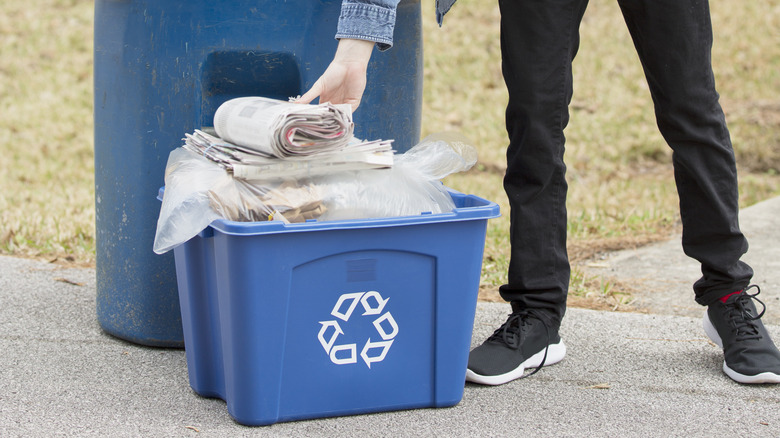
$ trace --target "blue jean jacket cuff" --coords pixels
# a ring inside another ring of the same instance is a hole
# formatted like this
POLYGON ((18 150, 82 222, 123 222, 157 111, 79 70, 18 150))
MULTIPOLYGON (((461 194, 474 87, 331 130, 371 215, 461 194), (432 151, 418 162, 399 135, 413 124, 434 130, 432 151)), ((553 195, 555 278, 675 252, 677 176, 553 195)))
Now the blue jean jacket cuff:
POLYGON ((379 50, 387 50, 393 45, 393 34, 396 17, 395 10, 374 5, 359 4, 343 2, 336 35, 336 39, 346 38, 366 40, 376 42, 379 50))

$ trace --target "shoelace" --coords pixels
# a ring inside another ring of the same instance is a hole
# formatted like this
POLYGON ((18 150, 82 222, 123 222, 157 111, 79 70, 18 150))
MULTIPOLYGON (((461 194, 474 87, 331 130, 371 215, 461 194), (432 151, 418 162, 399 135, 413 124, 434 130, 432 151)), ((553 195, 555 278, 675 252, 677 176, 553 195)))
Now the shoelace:
POLYGON ((729 306, 729 313, 728 315, 737 334, 736 339, 741 341, 744 340, 757 340, 762 338, 759 333, 757 324, 753 321, 760 319, 763 315, 766 309, 765 304, 756 297, 760 292, 760 288, 756 285, 751 285, 746 288, 742 294, 737 295, 731 306, 729 306), (751 310, 748 306, 751 300, 754 300, 761 304, 762 308, 761 312, 757 315, 753 316, 751 310), (756 293, 749 295, 748 290, 756 288, 756 293))
POLYGON ((525 309, 512 313, 504 324, 494 331, 487 341, 499 341, 511 348, 515 349, 519 349, 523 341, 523 333, 522 328, 526 323, 527 319, 532 317, 540 321, 545 329, 546 341, 543 358, 539 365, 530 373, 519 378, 526 378, 538 372, 544 365, 546 361, 549 345, 549 328, 543 317, 533 310, 529 309, 525 309))

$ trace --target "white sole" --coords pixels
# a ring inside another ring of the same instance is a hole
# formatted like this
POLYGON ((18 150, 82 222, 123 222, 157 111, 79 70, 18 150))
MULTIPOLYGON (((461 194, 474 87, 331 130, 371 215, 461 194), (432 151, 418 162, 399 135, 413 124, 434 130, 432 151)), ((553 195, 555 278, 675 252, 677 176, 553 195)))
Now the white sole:
MULTIPOLYGON (((772 383, 780 383, 780 375, 770 372, 766 372, 751 376, 742 374, 731 369, 724 360, 722 369, 725 374, 733 380, 739 383, 751 384, 772 383)), ((706 334, 717 346, 723 349, 723 344, 721 338, 712 324, 709 318, 707 311, 705 309, 703 321, 703 327, 706 334)))
POLYGON ((771 372, 766 372, 751 376, 741 374, 728 367, 724 360, 723 367, 723 372, 732 379, 737 382, 747 384, 765 384, 780 383, 780 376, 771 372))
MULTIPOLYGON (((503 384, 521 377, 527 368, 534 368, 539 366, 545 356, 545 351, 544 349, 532 356, 515 369, 507 373, 493 376, 484 376, 476 373, 469 369, 466 372, 466 381, 474 383, 493 386, 503 384)), ((547 356, 545 360, 544 366, 552 365, 561 361, 566 356, 566 347, 562 340, 555 344, 551 344, 547 349, 547 356)))

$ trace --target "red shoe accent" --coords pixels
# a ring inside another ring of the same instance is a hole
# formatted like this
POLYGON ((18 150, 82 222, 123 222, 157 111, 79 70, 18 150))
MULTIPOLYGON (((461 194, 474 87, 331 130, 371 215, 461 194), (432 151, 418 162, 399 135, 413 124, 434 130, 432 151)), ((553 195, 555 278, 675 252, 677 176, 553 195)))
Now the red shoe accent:
POLYGON ((739 294, 743 292, 743 290, 739 290, 731 293, 721 298, 720 299, 721 302, 726 303, 726 302, 731 296, 739 294))

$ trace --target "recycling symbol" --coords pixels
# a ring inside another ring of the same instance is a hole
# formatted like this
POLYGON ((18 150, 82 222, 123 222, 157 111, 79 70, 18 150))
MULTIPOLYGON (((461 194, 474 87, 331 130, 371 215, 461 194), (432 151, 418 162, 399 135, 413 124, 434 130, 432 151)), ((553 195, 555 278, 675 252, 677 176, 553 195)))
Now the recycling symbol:
POLYGON ((345 333, 338 321, 348 322, 359 304, 363 307, 363 314, 356 316, 361 318, 365 317, 374 318, 373 325, 377 335, 376 337, 369 336, 365 342, 360 348, 360 356, 370 370, 372 363, 379 362, 384 360, 399 330, 398 326, 390 312, 383 312, 390 298, 384 299, 378 291, 374 291, 341 294, 330 314, 338 319, 318 322, 322 325, 318 334, 318 340, 333 363, 339 365, 353 364, 358 362, 358 344, 352 343, 338 344, 339 337, 345 333))

